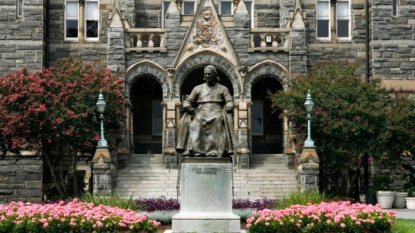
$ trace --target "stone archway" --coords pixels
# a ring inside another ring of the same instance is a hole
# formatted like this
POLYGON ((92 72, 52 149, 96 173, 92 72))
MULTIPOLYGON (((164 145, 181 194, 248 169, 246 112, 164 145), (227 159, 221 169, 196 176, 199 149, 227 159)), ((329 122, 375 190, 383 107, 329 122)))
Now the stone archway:
POLYGON ((127 69, 125 88, 125 94, 128 101, 126 105, 126 132, 127 140, 130 146, 131 153, 161 154, 163 142, 163 109, 162 104, 163 100, 169 98, 170 94, 170 86, 168 82, 167 73, 161 66, 156 63, 148 61, 142 61, 134 64, 127 69))
POLYGON ((180 99, 181 92, 181 87, 186 77, 188 77, 190 73, 198 69, 203 68, 208 65, 212 65, 221 73, 228 78, 232 84, 232 90, 234 98, 236 99, 240 97, 241 90, 240 79, 235 67, 228 61, 224 58, 216 54, 207 52, 202 52, 204 53, 196 54, 185 61, 176 69, 175 75, 173 83, 173 87, 174 97, 180 99))
POLYGON ((250 133, 251 137, 251 152, 255 157, 255 154, 282 154, 284 151, 284 143, 285 139, 284 130, 284 120, 280 117, 281 111, 273 112, 269 98, 267 98, 268 94, 268 91, 275 92, 281 90, 287 90, 288 86, 288 72, 283 66, 276 62, 272 61, 265 61, 251 68, 246 76, 246 79, 244 85, 246 97, 250 99, 252 103, 250 120, 251 124, 251 129, 250 133))

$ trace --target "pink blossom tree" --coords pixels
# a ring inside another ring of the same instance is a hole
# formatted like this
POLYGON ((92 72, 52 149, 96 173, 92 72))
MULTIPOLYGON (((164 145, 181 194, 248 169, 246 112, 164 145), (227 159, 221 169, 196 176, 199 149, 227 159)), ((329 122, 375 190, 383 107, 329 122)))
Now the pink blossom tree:
MULTIPOLYGON (((66 193, 66 189, 63 178, 63 169, 58 166, 68 156, 72 158, 74 171, 76 175, 77 154, 85 152, 92 153, 99 138, 99 121, 96 107, 99 91, 103 93, 107 106, 105 112, 105 125, 106 133, 116 133, 120 130, 123 108, 123 81, 106 69, 94 69, 92 66, 73 59, 58 61, 58 67, 54 67, 37 72, 30 72, 25 68, 0 78, 0 143, 11 149, 16 149, 24 147, 38 151, 44 162, 48 166, 53 183, 61 194, 66 193)), ((77 187, 73 187, 76 195, 77 187)), ((73 185, 76 186, 76 178, 73 185)))

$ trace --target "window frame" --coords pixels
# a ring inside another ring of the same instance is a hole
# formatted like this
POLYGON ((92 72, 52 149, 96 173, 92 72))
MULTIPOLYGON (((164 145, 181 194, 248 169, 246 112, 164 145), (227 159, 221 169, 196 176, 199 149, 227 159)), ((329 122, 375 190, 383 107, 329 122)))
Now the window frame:
POLYGON ((99 13, 100 5, 99 0, 85 0, 85 6, 83 24, 84 22, 84 41, 89 42, 95 42, 99 41, 99 36, 100 30, 99 13), (97 4, 98 15, 96 19, 92 19, 92 20, 87 18, 87 3, 90 2, 96 2, 97 4), (87 20, 96 21, 97 21, 97 37, 88 37, 87 34, 87 20))
POLYGON ((319 41, 331 41, 331 19, 332 21, 331 12, 331 5, 330 0, 317 0, 316 3, 316 39, 319 41), (326 37, 318 37, 318 21, 320 20, 328 20, 328 36, 326 37), (319 2, 323 2, 327 4, 328 4, 328 17, 321 17, 320 19, 318 12, 318 4, 319 2))
POLYGON ((24 4, 24 0, 16 0, 16 18, 23 18, 24 16, 24 10, 23 8, 24 4), (20 11, 21 9, 21 13, 20 11))
POLYGON ((250 17, 250 28, 254 28, 254 0, 249 0, 251 1, 244 1, 246 6, 246 2, 250 2, 251 4, 251 6, 249 10, 247 6, 247 10, 248 10, 250 17))
POLYGON ((80 27, 79 12, 80 14, 79 5, 79 1, 77 0, 65 0, 64 4, 64 41, 74 42, 78 42, 79 40, 79 31, 80 27), (77 37, 67 37, 67 21, 69 20, 76 20, 77 22, 77 37), (69 17, 68 19, 67 12, 67 8, 68 2, 71 2, 76 3, 77 7, 76 6, 77 12, 77 17, 69 17))
POLYGON ((336 7, 336 36, 337 40, 342 41, 350 41, 351 39, 351 1, 349 0, 337 0, 336 7), (338 24, 339 20, 348 20, 348 37, 339 37, 338 32, 339 34, 339 28, 338 24), (347 2, 348 4, 348 16, 346 17, 339 17, 337 12, 338 8, 338 3, 341 2, 347 2))
POLYGON ((392 18, 398 18, 399 16, 399 0, 392 0, 392 7, 391 12, 392 18), (397 12, 394 12, 395 11, 397 12))
POLYGON ((184 0, 182 1, 182 5, 181 14, 183 15, 190 16, 195 15, 196 9, 196 1, 194 0, 184 0), (192 2, 193 4, 193 14, 187 14, 183 13, 185 12, 185 5, 184 3, 187 2, 192 2))
POLYGON ((234 14, 234 4, 233 0, 220 0, 219 5, 219 15, 222 16, 233 16, 234 14), (223 2, 230 3, 231 3, 231 14, 223 14, 222 11, 222 3, 225 3, 223 2))
POLYGON ((169 5, 171 1, 167 0, 163 0, 162 3, 162 11, 161 24, 161 28, 165 28, 165 25, 166 13, 168 9, 169 5), (167 6, 165 6, 165 3, 167 3, 167 6))

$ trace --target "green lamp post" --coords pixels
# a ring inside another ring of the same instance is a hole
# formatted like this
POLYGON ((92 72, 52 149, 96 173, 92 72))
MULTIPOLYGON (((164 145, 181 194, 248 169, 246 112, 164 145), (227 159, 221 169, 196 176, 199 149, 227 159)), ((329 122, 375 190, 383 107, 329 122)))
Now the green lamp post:
POLYGON ((311 97, 310 90, 308 90, 308 95, 307 93, 306 101, 304 104, 307 112, 308 128, 308 135, 306 140, 304 144, 304 147, 314 147, 314 142, 311 138, 311 112, 313 108, 314 104, 311 97))
POLYGON ((100 129, 101 137, 99 141, 98 142, 98 147, 107 147, 108 145, 106 138, 105 140, 104 131, 104 118, 103 114, 105 109, 106 104, 102 95, 101 90, 98 98, 98 102, 96 104, 98 110, 100 114, 100 129))

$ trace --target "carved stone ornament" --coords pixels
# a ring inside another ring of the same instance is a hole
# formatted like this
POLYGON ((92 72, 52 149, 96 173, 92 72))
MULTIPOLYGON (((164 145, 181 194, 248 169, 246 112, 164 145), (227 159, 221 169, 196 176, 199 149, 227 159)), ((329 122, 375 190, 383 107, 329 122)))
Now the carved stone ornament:
POLYGON ((111 160, 112 159, 108 158, 102 154, 98 155, 100 156, 96 156, 92 161, 94 170, 95 169, 110 169, 111 160))
POLYGON ((301 154, 299 162, 303 170, 315 170, 319 168, 319 165, 320 161, 316 152, 315 148, 304 148, 301 154))
POLYGON ((221 32, 217 29, 219 29, 218 24, 218 20, 212 16, 213 9, 209 6, 205 6, 202 11, 201 17, 197 21, 195 26, 193 43, 196 47, 196 50, 202 48, 208 48, 217 49, 219 42, 220 44, 221 32))

